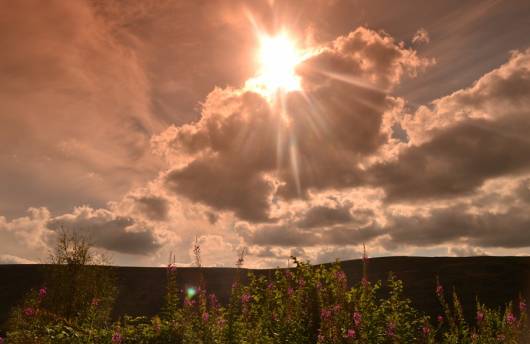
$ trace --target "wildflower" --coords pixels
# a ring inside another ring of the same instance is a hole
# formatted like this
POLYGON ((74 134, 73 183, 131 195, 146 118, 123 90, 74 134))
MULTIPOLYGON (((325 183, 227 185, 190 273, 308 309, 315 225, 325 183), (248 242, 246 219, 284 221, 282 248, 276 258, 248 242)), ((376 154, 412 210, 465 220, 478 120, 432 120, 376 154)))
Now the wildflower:
POLYGON ((477 323, 481 323, 483 321, 484 317, 484 313, 481 311, 477 311, 476 319, 477 323))
POLYGON ((342 271, 337 271, 335 275, 335 276, 339 283, 344 284, 345 284, 347 280, 346 278, 346 274, 342 271))
POLYGON ((173 273, 175 272, 177 268, 175 264, 171 263, 172 264, 169 264, 167 268, 168 272, 173 273))
POLYGON ((91 306, 96 307, 99 305, 100 300, 97 298, 93 298, 91 301, 91 306))
POLYGON ((392 322, 390 322, 387 327, 386 332, 387 336, 392 337, 396 336, 395 335, 396 327, 394 323, 392 322))
POLYGON ((41 298, 41 299, 45 297, 47 293, 47 289, 44 287, 43 287, 39 289, 39 298, 41 298))
POLYGON ((327 309, 322 309, 321 312, 321 319, 323 320, 327 320, 331 318, 331 310, 327 309))
POLYGON ((298 286, 301 288, 303 288, 305 285, 305 280, 302 278, 300 278, 298 282, 298 286))
POLYGON ((34 316, 35 315, 35 311, 32 307, 28 307, 24 309, 24 312, 23 310, 25 316, 30 317, 34 316))
POLYGON ((436 288, 436 294, 439 298, 440 297, 443 295, 444 291, 443 286, 439 284, 438 284, 436 288))
POLYGON ((353 329, 348 329, 346 334, 345 337, 346 338, 354 338, 356 334, 355 330, 353 329))
POLYGON ((292 296, 294 292, 293 288, 289 287, 287 292, 288 294, 288 296, 292 296))
POLYGON ((323 335, 319 334, 317 338, 318 342, 322 342, 326 339, 325 338, 323 335))
POLYGON ((440 324, 443 323, 444 319, 442 315, 438 315, 437 318, 437 320, 440 324))
POLYGON ((514 314, 510 312, 510 313, 507 314, 506 319, 507 324, 512 325, 516 322, 516 318, 514 314))
POLYGON ((527 307, 527 306, 524 300, 520 300, 519 305, 519 309, 521 313, 524 313, 526 311, 527 307))
POLYGON ((213 308, 219 308, 219 303, 217 298, 215 294, 213 294, 213 293, 209 295, 210 303, 213 308))
POLYGON ((501 342, 503 342, 505 340, 505 336, 503 334, 499 334, 498 336, 497 334, 497 340, 501 342))
POLYGON ((317 282, 316 287, 317 290, 320 290, 322 287, 322 283, 321 282, 317 282))
POLYGON ((112 337, 112 343, 116 343, 117 344, 122 343, 122 337, 120 332, 118 328, 113 334, 112 337))
POLYGON ((202 315, 202 318, 203 322, 206 322, 204 323, 208 322, 209 318, 209 316, 208 312, 204 312, 202 315))
POLYGON ((422 328, 422 332, 424 336, 428 336, 430 334, 431 330, 429 326, 428 325, 424 325, 422 328))
POLYGON ((474 343, 477 339, 478 341, 478 334, 476 333, 472 333, 471 335, 471 339, 474 343))
POLYGON ((272 290, 274 286, 275 285, 271 282, 269 282, 268 286, 267 284, 267 289, 270 290, 272 290))
POLYGON ((188 307, 193 307, 195 304, 195 300, 191 300, 187 298, 185 299, 184 300, 184 305, 188 307))
POLYGON ((341 308, 341 305, 340 304, 336 304, 335 306, 334 304, 333 311, 336 313, 340 312, 341 308))
POLYGON ((247 293, 246 293, 242 295, 241 299, 242 303, 246 303, 250 302, 251 298, 251 295, 247 293))
POLYGON ((0 336, 0 344, 4 344, 4 340, 3 337, 0 336))
POLYGON ((217 320, 218 326, 223 327, 226 323, 225 319, 224 318, 220 318, 217 320))
POLYGON ((367 287, 369 284, 369 282, 367 278, 365 277, 363 277, 361 281, 362 285, 365 287, 367 287))
POLYGON ((362 316, 360 312, 354 312, 353 317, 355 326, 358 327, 361 325, 362 316))

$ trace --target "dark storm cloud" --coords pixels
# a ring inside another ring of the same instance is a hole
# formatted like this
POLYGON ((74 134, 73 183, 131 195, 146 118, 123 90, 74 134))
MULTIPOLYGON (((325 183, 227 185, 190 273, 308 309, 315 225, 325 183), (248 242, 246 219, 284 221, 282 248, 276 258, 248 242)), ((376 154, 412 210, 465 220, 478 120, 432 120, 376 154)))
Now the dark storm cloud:
POLYGON ((425 216, 398 216, 390 217, 386 231, 390 237, 390 244, 395 245, 403 244, 417 246, 426 246, 450 243, 468 243, 475 246, 484 247, 521 248, 530 247, 530 237, 527 233, 530 229, 530 209, 526 207, 511 207, 504 212, 496 213, 489 211, 473 212, 469 206, 463 205, 436 209, 425 216))
POLYGON ((381 235, 385 234, 382 230, 375 226, 370 226, 358 228, 343 227, 323 228, 319 228, 309 232, 298 228, 292 225, 258 226, 255 230, 241 233, 248 245, 273 246, 281 246, 285 247, 296 246, 308 247, 320 245, 358 245, 371 240, 381 235))
POLYGON ((501 121, 467 120, 437 133, 431 141, 416 147, 412 147, 402 153, 396 161, 375 166, 369 173, 377 185, 384 187, 388 201, 416 201, 427 198, 435 199, 458 196, 472 193, 488 179, 505 175, 515 175, 530 171, 530 143, 526 136, 530 129, 530 114, 521 114, 501 121))
POLYGON ((388 89, 398 82, 404 73, 412 74, 430 63, 416 56, 415 52, 401 46, 388 36, 362 27, 348 35, 338 38, 321 52, 302 63, 300 69, 305 96, 298 92, 288 94, 286 99, 287 123, 281 118, 279 105, 271 105, 259 94, 244 90, 217 89, 210 94, 203 106, 201 119, 193 123, 169 129, 153 140, 156 150, 164 153, 179 166, 166 175, 166 184, 170 190, 193 201, 200 202, 220 210, 232 210, 239 218, 255 222, 269 221, 269 200, 275 191, 273 179, 278 186, 277 195, 286 199, 308 197, 308 191, 347 187, 359 184, 361 172, 357 167, 361 157, 374 153, 388 138, 389 133, 384 123, 384 115, 394 109, 399 103, 378 89, 388 89), (340 75, 359 81, 355 85, 336 77, 340 75))
POLYGON ((316 206, 311 208, 305 213, 303 218, 297 222, 298 227, 305 228, 312 228, 316 227, 329 226, 349 222, 353 220, 353 216, 351 214, 348 206, 343 207, 335 208, 324 206, 316 206))
POLYGON ((143 196, 135 199, 136 204, 140 212, 146 216, 149 219, 157 221, 162 221, 167 220, 168 216, 169 208, 169 204, 167 200, 161 197, 157 197, 143 196))
POLYGON ((97 247, 122 253, 143 255, 152 253, 162 246, 154 235, 153 230, 135 222, 132 218, 116 215, 104 209, 95 210, 86 207, 76 208, 73 214, 68 214, 56 217, 47 222, 47 227, 56 231, 62 229, 78 231, 97 247))
POLYGON ((514 53, 506 64, 485 75, 469 88, 455 92, 451 95, 435 101, 432 111, 425 108, 419 109, 415 116, 407 118, 403 122, 413 140, 413 144, 399 155, 396 160, 376 165, 367 172, 373 186, 383 186, 389 201, 416 201, 427 198, 434 199, 471 194, 487 180, 506 175, 518 175, 530 171, 530 140, 528 136, 530 129, 530 50, 514 53))

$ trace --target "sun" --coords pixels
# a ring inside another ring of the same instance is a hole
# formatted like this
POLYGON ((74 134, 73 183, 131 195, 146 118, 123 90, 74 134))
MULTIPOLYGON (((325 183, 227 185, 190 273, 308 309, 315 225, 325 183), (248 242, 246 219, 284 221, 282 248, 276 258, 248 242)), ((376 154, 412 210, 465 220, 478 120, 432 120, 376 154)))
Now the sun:
POLYGON ((295 72, 296 67, 302 60, 302 54, 297 48, 293 40, 287 34, 282 32, 274 36, 264 35, 266 34, 259 35, 259 39, 260 47, 257 56, 259 67, 258 73, 256 77, 250 80, 250 86, 260 92, 269 95, 275 94, 279 91, 287 92, 300 90, 300 78, 295 72))

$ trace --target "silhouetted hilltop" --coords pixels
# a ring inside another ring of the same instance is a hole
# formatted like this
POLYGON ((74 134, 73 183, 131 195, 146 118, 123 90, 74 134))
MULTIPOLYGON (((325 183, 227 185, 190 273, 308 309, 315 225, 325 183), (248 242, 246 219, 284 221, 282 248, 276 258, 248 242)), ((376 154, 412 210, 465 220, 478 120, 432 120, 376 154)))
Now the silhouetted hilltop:
MULTIPOLYGON (((522 294, 526 299, 530 299, 530 257, 466 257, 462 258, 444 257, 384 257, 369 259, 368 276, 371 281, 386 280, 388 273, 392 272, 405 283, 405 296, 409 297, 417 309, 433 316, 441 312, 434 293, 436 275, 448 292, 454 287, 461 298, 466 316, 470 320, 474 317, 476 296, 490 307, 501 306, 522 294)), ((115 267, 119 286, 119 293, 113 314, 115 318, 125 314, 150 316, 159 312, 163 303, 166 283, 166 268, 124 267, 115 267)), ((11 307, 19 303, 27 291, 41 286, 46 265, 0 265, 0 324, 4 324, 11 307)), ((235 268, 178 268, 178 281, 183 288, 197 285, 202 273, 208 291, 216 293, 221 303, 226 303, 237 271, 235 268)), ((341 263, 350 283, 357 283, 362 277, 362 260, 349 260, 341 263)), ((248 272, 268 275, 275 270, 241 269, 241 276, 244 283, 248 272)))

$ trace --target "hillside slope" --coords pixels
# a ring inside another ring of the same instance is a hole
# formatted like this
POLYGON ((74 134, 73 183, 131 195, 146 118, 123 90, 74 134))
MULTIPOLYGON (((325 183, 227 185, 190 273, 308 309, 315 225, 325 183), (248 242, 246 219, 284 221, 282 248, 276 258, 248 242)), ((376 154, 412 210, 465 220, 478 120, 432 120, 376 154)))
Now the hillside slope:
MULTIPOLYGON (((530 257, 466 257, 462 258, 444 257, 384 257, 369 259, 368 276, 371 281, 385 280, 391 271, 405 283, 405 295, 411 299, 415 307, 424 312, 435 316, 440 310, 434 295, 435 279, 438 275, 441 282, 449 291, 453 286, 461 297, 466 317, 472 320, 474 312, 475 296, 491 307, 501 306, 506 302, 514 299, 521 293, 525 298, 530 299, 530 257)), ((119 293, 114 311, 114 318, 124 314, 135 315, 153 315, 161 310, 165 289, 166 270, 162 268, 124 267, 115 267, 119 285, 119 293)), ((0 265, 0 324, 4 324, 8 316, 10 308, 21 300, 26 292, 41 285, 45 266, 41 265, 0 265)), ((178 282, 184 287, 196 285, 202 272, 209 291, 217 294, 221 302, 227 302, 236 271, 234 268, 178 268, 178 282)), ((342 266, 348 277, 349 281, 355 283, 360 280, 362 273, 362 260, 351 260, 342 262, 342 266)), ((242 269, 241 276, 246 276, 247 271, 259 274, 270 274, 273 270, 262 270, 242 269)))

